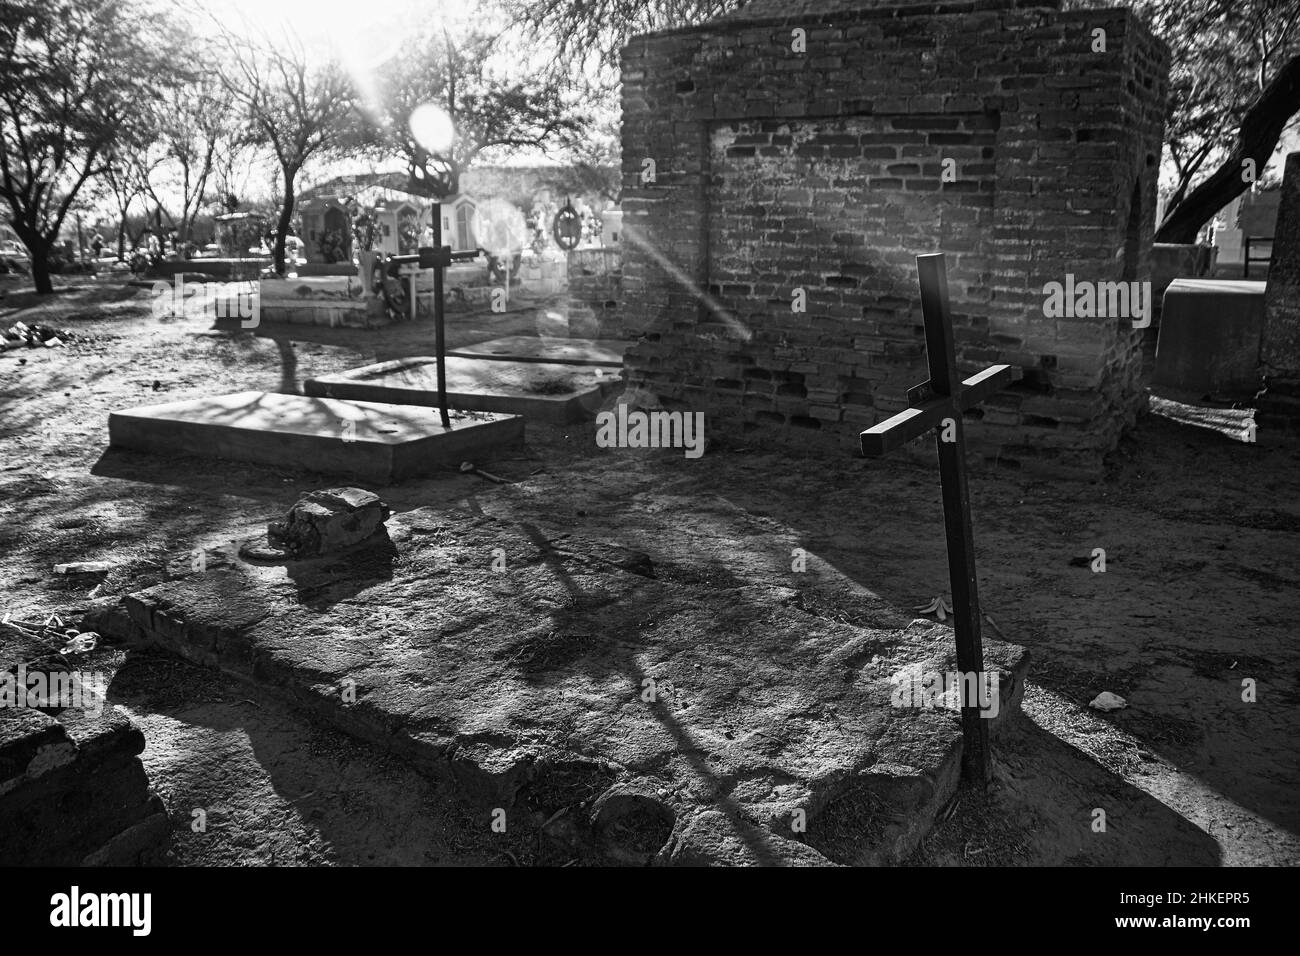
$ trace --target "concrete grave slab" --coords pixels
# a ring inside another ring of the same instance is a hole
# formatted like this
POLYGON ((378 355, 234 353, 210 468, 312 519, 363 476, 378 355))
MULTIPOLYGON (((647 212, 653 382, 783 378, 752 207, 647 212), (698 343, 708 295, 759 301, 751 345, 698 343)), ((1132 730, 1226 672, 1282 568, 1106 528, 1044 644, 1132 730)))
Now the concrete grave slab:
POLYGON ((1176 279, 1168 287, 1164 295, 1153 379, 1154 384, 1187 391, 1218 393, 1253 392, 1258 389, 1260 340, 1265 312, 1265 281, 1176 279))
MULTIPOLYGON (((622 388, 621 374, 602 368, 532 361, 511 361, 449 356, 446 360, 448 405, 457 409, 517 414, 547 422, 564 423, 591 417, 605 398, 622 388)), ((352 400, 422 406, 435 406, 437 399, 437 364, 433 356, 419 356, 388 361, 306 381, 303 388, 308 395, 352 400)))
MULTIPOLYGON (((311 560, 270 567, 241 562, 235 544, 213 555, 205 571, 134 594, 93 622, 102 633, 167 651, 258 683, 341 729, 398 755, 484 809, 504 808, 512 825, 537 826, 550 836, 597 845, 616 861, 664 864, 877 864, 900 860, 918 844, 958 785, 962 738, 956 712, 897 703, 898 675, 954 670, 950 627, 903 614, 825 562, 792 576, 788 556, 800 540, 796 532, 714 496, 631 498, 612 520, 593 519, 561 482, 501 488, 464 509, 417 509, 388 519, 390 540, 368 560, 311 560)), ((1000 697, 994 732, 1017 708, 1029 660, 1025 649, 988 639, 985 657, 1000 697)))
POLYGON ((623 354, 633 343, 629 340, 538 337, 525 335, 505 337, 449 350, 446 355, 452 356, 525 362, 540 362, 622 368, 623 354))
POLYGON ((414 406, 249 391, 110 413, 109 427, 112 446, 159 454, 216 457, 356 477, 385 484, 411 476, 437 473, 488 450, 515 445, 523 441, 524 423, 518 416, 464 411, 454 414, 450 429, 443 429, 436 413, 414 406))
POLYGON ((259 322, 287 323, 341 327, 376 327, 388 324, 388 319, 381 308, 376 310, 371 300, 363 295, 363 287, 354 273, 349 276, 270 278, 260 280, 258 287, 259 322))
MULTIPOLYGON (((170 828, 163 803, 153 794, 139 757, 146 741, 123 709, 105 703, 98 688, 86 688, 76 708, 51 701, 51 707, 15 706, 13 700, 0 707, 0 866, 130 865, 156 862, 170 828)), ((47 693, 50 680, 72 677, 66 668, 35 665, 0 674, 8 682, 5 694, 47 693)))

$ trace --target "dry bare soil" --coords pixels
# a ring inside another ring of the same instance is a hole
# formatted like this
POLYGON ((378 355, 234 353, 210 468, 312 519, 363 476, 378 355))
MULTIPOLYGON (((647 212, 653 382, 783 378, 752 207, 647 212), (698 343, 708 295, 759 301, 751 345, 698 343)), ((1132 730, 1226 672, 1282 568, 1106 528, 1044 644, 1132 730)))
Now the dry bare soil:
MULTIPOLYGON (((912 858, 913 864, 1300 864, 1300 716, 1295 622, 1300 605, 1300 444, 1261 432, 1255 445, 1148 415, 1128 437, 1099 481, 1046 480, 1026 472, 980 472, 971 481, 983 603, 993 635, 1028 646, 1034 656, 1023 714, 999 741, 997 781, 986 795, 963 794, 912 858), (1102 690, 1126 697, 1128 708, 1103 715, 1085 706, 1102 690), (1106 572, 1091 569, 1096 548, 1106 550, 1106 572)), ((11 289, 0 301, 0 321, 52 324, 77 333, 65 347, 0 353, 0 610, 19 620, 76 619, 94 601, 162 582, 191 551, 252 535, 307 490, 331 485, 329 478, 230 462, 146 456, 107 448, 107 416, 115 409, 242 390, 298 391, 307 377, 431 350, 432 329, 424 323, 371 331, 266 326, 250 331, 197 316, 152 317, 147 291, 102 280, 43 299, 11 289), (107 575, 55 575, 54 564, 82 560, 112 561, 107 575)), ((149 739, 143 760, 174 821, 172 859, 180 864, 373 863, 518 865, 573 862, 543 845, 492 839, 452 794, 398 763, 219 676, 170 659, 100 648, 89 663, 116 674, 109 699, 130 709, 149 739), (196 807, 213 822, 202 834, 191 826, 196 807)), ((609 516, 631 495, 717 495, 797 531, 812 560, 826 562, 902 608, 949 593, 935 468, 901 459, 872 462, 717 442, 697 461, 675 452, 608 452, 596 448, 592 423, 561 428, 529 422, 527 449, 494 463, 493 471, 519 481, 544 472, 609 516)), ((559 330, 546 307, 450 317, 452 347, 497 337, 559 330)), ((391 507, 448 506, 495 493, 495 485, 449 470, 446 476, 379 489, 391 507)), ((818 610, 851 618, 852 607, 818 610)))

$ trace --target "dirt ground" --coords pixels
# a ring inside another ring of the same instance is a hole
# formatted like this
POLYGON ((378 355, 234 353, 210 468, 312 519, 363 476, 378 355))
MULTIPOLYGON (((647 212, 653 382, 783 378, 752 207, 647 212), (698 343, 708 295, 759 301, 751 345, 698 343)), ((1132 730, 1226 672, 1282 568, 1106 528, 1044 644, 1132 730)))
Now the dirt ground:
MULTIPOLYGON (((998 779, 986 796, 962 795, 910 861, 916 864, 1300 864, 1300 708, 1296 708, 1297 653, 1292 643, 1300 596, 1300 444, 1261 433, 1254 445, 1151 415, 1129 435, 1100 482, 1049 480, 1018 472, 982 472, 971 479, 982 602, 995 635, 1025 645, 1034 654, 1023 716, 998 740, 998 779), (1126 697, 1129 707, 1105 715, 1085 707, 1102 690, 1126 697), (1106 551, 1105 573, 1091 569, 1095 548, 1106 551), (1254 681, 1254 702, 1243 700, 1243 680, 1254 681)), ((0 322, 43 322, 77 334, 65 347, 0 353, 0 611, 27 622, 54 613, 74 619, 93 602, 160 582, 191 550, 254 534, 306 490, 330 485, 330 479, 238 463, 152 457, 107 449, 107 415, 113 409, 247 389, 298 391, 304 378, 431 349, 432 330, 426 323, 369 331, 280 326, 245 331, 196 316, 153 318, 144 290, 105 281, 43 300, 12 291, 0 300, 0 322), (107 575, 55 575, 54 563, 110 560, 107 575)), ((133 712, 149 740, 143 760, 174 821, 177 863, 448 863, 501 865, 563 862, 540 848, 469 836, 457 798, 387 757, 323 729, 252 690, 175 661, 105 649, 96 665, 117 670, 110 697, 133 712), (206 834, 190 828, 195 808, 209 810, 206 834)), ((597 455, 590 424, 563 428, 529 423, 526 451, 494 462, 493 472, 524 481, 539 470, 565 477, 612 508, 632 494, 709 492, 798 531, 812 560, 825 561, 902 608, 949 593, 936 472, 906 459, 834 461, 755 447, 717 445, 696 462, 675 453, 597 455)), ((450 347, 513 334, 554 333, 561 324, 546 305, 507 314, 452 315, 447 333, 450 347)), ((449 470, 446 477, 406 482, 380 491, 395 511, 492 495, 494 485, 449 470)))

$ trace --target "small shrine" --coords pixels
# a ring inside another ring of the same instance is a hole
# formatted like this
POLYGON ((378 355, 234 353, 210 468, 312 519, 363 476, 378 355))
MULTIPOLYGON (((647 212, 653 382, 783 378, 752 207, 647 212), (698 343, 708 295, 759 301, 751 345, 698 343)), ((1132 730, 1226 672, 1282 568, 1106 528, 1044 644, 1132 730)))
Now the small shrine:
MULTIPOLYGON (((431 241, 432 213, 433 204, 430 199, 403 190, 391 176, 347 176, 338 178, 306 192, 298 205, 307 262, 329 264, 351 263, 354 258, 352 221, 348 206, 349 199, 370 210, 376 223, 374 250, 384 255, 413 255, 420 245, 431 241)), ((476 203, 467 195, 457 193, 441 201, 442 231, 445 243, 455 251, 471 250, 477 247, 474 225, 476 203)))

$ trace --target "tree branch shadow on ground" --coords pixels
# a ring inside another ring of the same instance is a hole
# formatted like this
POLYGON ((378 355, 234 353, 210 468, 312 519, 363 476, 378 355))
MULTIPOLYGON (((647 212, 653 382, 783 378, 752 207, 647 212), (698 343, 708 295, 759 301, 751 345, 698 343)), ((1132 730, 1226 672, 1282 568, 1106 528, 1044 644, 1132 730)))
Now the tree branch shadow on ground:
MULTIPOLYGON (((1116 660, 1097 658, 1094 643, 1080 644, 1071 625, 1061 626, 1061 607, 1070 603, 1069 576, 1089 573, 1043 560, 1063 548, 1062 537, 1077 537, 1082 554, 1099 541, 1117 541, 1139 523, 1159 533, 1163 543, 1148 541, 1142 545, 1143 557, 1172 568, 1186 558, 1187 520, 1200 520, 1170 499, 1176 492, 1160 483, 1195 476, 1242 509, 1258 499, 1239 479, 1243 456, 1256 450, 1200 429, 1178 428, 1148 417, 1128 439, 1131 457, 1098 486, 1081 480, 1046 483, 1036 477, 980 472, 971 481, 983 611, 994 616, 1008 640, 1034 649, 1030 674, 1058 662, 1103 679, 1116 660), (1048 490, 1028 513, 1016 506, 1034 497, 1035 486, 1048 490), (1089 530, 1070 530, 1084 512, 1099 524, 1089 530), (1138 498, 1125 501, 1125 482, 1132 482, 1138 498), (1164 515, 1150 506, 1149 497, 1170 510, 1164 515)), ((867 470, 796 469, 758 484, 712 474, 704 483, 750 513, 768 515, 802 535, 811 554, 898 607, 907 608, 949 590, 937 468, 902 460, 871 464, 867 470), (836 527, 814 514, 818 509, 845 516, 836 527), (925 510, 915 507, 918 496, 933 500, 925 510), (881 516, 880 527, 872 528, 872 515, 881 516), (919 483, 920 495, 905 488, 919 483)), ((1219 691, 1189 683, 1170 694, 1162 684, 1143 698, 1146 725, 1131 708, 1108 718, 1133 732, 1144 745, 1242 806, 1299 835, 1300 815, 1279 779, 1271 791, 1260 787, 1261 765, 1272 777, 1295 780, 1280 770, 1288 762, 1263 755, 1257 747, 1286 750, 1285 731, 1265 743, 1245 729, 1244 717, 1226 712, 1241 688, 1219 691), (1199 740, 1186 741, 1169 730, 1186 724, 1198 727, 1199 740), (1244 746, 1206 747, 1217 736, 1244 746)), ((1071 611, 1114 633, 1111 642, 1133 655, 1130 684, 1104 687, 1131 697, 1149 682, 1158 660, 1125 638, 1150 622, 1129 618, 1130 608, 1153 611, 1203 605, 1206 582, 1192 575, 1126 577, 1125 605, 1103 600, 1071 611)), ((1257 623, 1222 616, 1217 624, 1189 629, 1178 624, 1168 643, 1182 647, 1183 660, 1208 638, 1259 632, 1257 623)), ((1279 448, 1267 479, 1257 475, 1256 482, 1292 490, 1275 492, 1278 501, 1300 501, 1292 453, 1279 448)), ((1286 687, 1297 663, 1269 653, 1268 680, 1286 687)), ((1256 606, 1277 602, 1281 596, 1261 582, 1242 580, 1239 586, 1256 591, 1256 606)), ((1096 692, 1073 685, 1064 689, 1075 706, 1085 706, 1096 692)), ((1136 556, 1111 550, 1113 575, 1136 556)), ((1290 642, 1277 630, 1269 643, 1282 651, 1290 642)), ((1242 512, 1229 511, 1213 520, 1236 524, 1242 512)), ((1237 588, 1220 572, 1212 587, 1237 588)), ((1252 655, 1238 647, 1227 656, 1245 661, 1252 655)), ((984 627, 985 641, 1002 637, 992 626, 984 627)), ((1261 710, 1253 724, 1269 720, 1261 710)))
MULTIPOLYGON (((676 744, 678 752, 686 761, 708 792, 714 795, 714 807, 721 810, 731 824, 733 832, 763 865, 775 865, 781 859, 771 845, 774 836, 769 837, 767 831, 746 818, 740 805, 728 794, 725 782, 717 777, 702 755, 708 750, 693 739, 687 730, 663 707, 655 707, 651 711, 676 744)), ((544 562, 553 575, 566 589, 577 606, 581 608, 584 593, 564 566, 563 560, 556 554, 548 538, 536 525, 524 522, 519 525, 542 554, 544 562)), ((619 657, 622 671, 634 688, 642 688, 648 675, 635 659, 635 648, 641 644, 641 627, 634 627, 633 632, 619 635, 619 643, 626 649, 619 657)), ((584 617, 580 612, 554 615, 561 627, 566 617, 584 617)), ((628 619, 638 616, 629 612, 628 619)), ((565 666, 578 663, 570 660, 565 666)))

